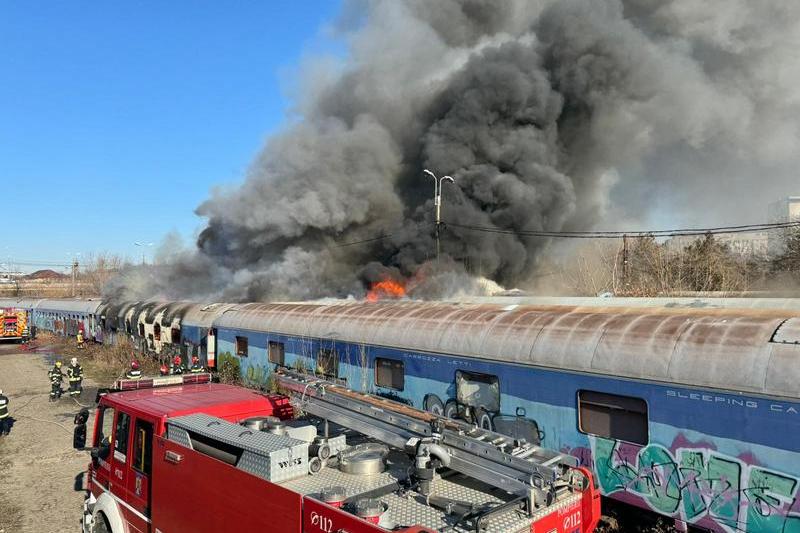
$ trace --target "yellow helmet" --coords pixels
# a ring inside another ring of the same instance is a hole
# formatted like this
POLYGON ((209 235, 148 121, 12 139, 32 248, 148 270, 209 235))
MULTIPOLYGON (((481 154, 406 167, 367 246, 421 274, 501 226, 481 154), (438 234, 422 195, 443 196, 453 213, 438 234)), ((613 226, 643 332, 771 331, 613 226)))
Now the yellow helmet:
POLYGON ((56 367, 60 367, 62 366, 62 362, 60 361, 56 361, 55 364, 56 367))

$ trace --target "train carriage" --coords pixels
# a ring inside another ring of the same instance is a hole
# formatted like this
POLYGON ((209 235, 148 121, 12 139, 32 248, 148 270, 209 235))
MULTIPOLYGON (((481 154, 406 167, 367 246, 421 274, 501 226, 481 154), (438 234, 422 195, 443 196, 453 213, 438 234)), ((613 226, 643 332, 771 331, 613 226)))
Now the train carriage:
MULTIPOLYGON (((284 366, 321 374, 355 389, 375 393, 425 409, 457 417, 571 454, 592 469, 605 495, 711 531, 800 532, 800 302, 794 299, 641 299, 626 305, 619 299, 502 299, 495 301, 480 299, 470 303, 396 302, 383 303, 343 302, 260 304, 150 304, 146 302, 98 303, 94 319, 109 334, 139 338, 138 321, 144 311, 162 326, 180 326, 180 342, 187 355, 198 353, 211 368, 226 357, 239 364, 244 380, 266 386, 275 367, 284 366)), ((73 300, 28 302, 56 328, 54 319, 75 313, 73 300)))
POLYGON ((33 310, 33 321, 38 329, 50 331, 64 336, 75 336, 80 330, 88 339, 99 325, 98 321, 97 310, 101 303, 99 300, 72 300, 42 299, 35 304, 33 310))
POLYGON ((565 306, 469 305, 411 302, 378 304, 247 304, 230 309, 215 321, 219 354, 237 358, 246 381, 266 384, 275 366, 302 367, 345 383, 351 387, 396 398, 414 405, 541 440, 543 447, 571 452, 592 468, 605 495, 714 531, 788 532, 800 529, 800 401, 800 320, 796 312, 772 310, 603 309, 565 306))

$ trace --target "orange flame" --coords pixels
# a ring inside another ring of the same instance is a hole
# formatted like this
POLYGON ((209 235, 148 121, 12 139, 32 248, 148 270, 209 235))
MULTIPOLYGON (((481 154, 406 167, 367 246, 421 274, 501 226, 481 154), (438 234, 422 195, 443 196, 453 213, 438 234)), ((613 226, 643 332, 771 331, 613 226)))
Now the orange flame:
POLYGON ((382 299, 398 299, 406 296, 406 291, 405 284, 401 282, 387 278, 381 281, 373 283, 366 297, 367 301, 372 302, 376 302, 382 299))

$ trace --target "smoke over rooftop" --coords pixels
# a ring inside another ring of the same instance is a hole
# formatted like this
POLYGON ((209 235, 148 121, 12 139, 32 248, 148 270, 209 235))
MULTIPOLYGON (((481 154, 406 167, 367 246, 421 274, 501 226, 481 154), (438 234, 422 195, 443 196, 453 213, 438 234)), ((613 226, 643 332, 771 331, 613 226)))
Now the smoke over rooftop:
POLYGON ((239 188, 217 190, 196 210, 207 222, 194 249, 173 255, 173 262, 155 270, 134 269, 121 275, 107 290, 118 297, 215 298, 225 300, 295 299, 365 294, 365 283, 388 277, 417 278, 422 297, 478 285, 462 271, 462 264, 505 286, 524 283, 534 271, 546 239, 519 235, 521 231, 580 229, 646 220, 653 209, 718 217, 729 211, 751 215, 747 207, 730 205, 742 198, 763 201, 751 216, 762 220, 764 195, 781 194, 795 176, 800 134, 800 64, 795 55, 800 42, 800 3, 793 0, 507 0, 378 0, 348 2, 337 27, 351 50, 344 64, 312 63, 302 73, 297 105, 300 116, 267 142, 239 188), (420 172, 425 168, 455 177, 456 184, 444 184, 443 220, 514 231, 501 235, 448 227, 442 239, 442 261, 434 268, 432 180, 420 172), (337 246, 380 236, 387 238, 350 246, 337 246))

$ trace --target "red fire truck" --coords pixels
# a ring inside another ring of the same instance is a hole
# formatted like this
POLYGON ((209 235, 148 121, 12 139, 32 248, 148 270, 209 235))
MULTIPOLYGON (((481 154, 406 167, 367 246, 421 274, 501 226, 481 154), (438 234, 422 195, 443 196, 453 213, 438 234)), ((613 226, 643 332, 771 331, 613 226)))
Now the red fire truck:
POLYGON ((9 308, 0 308, 0 340, 12 340, 26 342, 29 336, 28 319, 27 313, 24 309, 9 308))
MULTIPOLYGON (((219 533, 223 532, 304 533, 361 533, 399 531, 407 533, 473 532, 587 533, 594 530, 600 515, 600 498, 589 472, 575 466, 574 460, 513 438, 441 418, 383 398, 361 394, 308 375, 286 373, 278 376, 282 396, 212 382, 209 373, 116 382, 114 389, 99 394, 92 441, 83 523, 84 533, 219 533)), ((75 447, 85 449, 88 410, 76 416, 75 447)))

